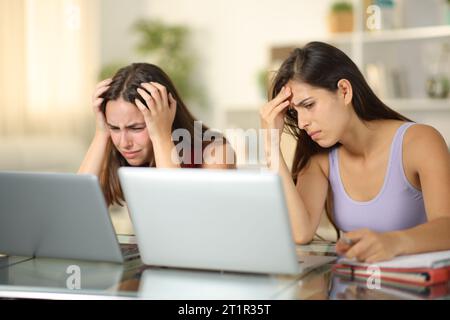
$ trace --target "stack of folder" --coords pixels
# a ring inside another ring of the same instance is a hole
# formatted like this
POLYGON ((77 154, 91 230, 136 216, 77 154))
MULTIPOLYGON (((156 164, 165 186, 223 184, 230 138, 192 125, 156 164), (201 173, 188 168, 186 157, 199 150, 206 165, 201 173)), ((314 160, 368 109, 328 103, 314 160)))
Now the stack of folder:
POLYGON ((344 276, 353 280, 366 280, 370 277, 374 277, 379 276, 381 284, 390 284, 399 287, 412 287, 414 286, 425 287, 448 283, 450 279, 450 250, 448 251, 443 251, 397 257, 391 260, 372 264, 361 263, 354 260, 344 259, 340 259, 333 267, 333 272, 338 275, 344 276))

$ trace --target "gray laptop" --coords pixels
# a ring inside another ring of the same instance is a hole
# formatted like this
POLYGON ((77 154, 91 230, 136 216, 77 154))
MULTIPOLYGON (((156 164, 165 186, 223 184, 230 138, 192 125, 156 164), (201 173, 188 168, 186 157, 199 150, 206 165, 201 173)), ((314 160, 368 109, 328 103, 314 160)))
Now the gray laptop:
POLYGON ((296 274, 306 269, 332 261, 334 257, 306 256, 299 261, 292 235, 280 177, 274 173, 257 171, 192 169, 161 169, 121 167, 119 171, 119 177, 133 223, 142 260, 147 265, 242 272, 284 274, 296 274))
POLYGON ((124 261, 138 256, 137 246, 128 245, 120 246, 106 206, 104 198, 96 176, 71 174, 53 173, 0 172, 0 253, 9 255, 62 258, 114 262, 120 263, 124 261))

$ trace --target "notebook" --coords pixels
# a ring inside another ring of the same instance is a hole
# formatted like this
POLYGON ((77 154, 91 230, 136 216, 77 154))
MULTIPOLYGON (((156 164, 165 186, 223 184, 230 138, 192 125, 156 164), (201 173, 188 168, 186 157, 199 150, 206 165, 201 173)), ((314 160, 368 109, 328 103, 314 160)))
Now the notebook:
POLYGON ((351 277, 343 275, 339 275, 332 278, 332 282, 330 290, 330 299, 337 300, 343 299, 346 300, 350 299, 367 300, 389 300, 396 299, 421 300, 448 299, 450 296, 450 283, 441 283, 430 286, 420 286, 394 282, 384 282, 378 288, 369 288, 367 284, 366 278, 354 278, 352 281, 351 277))
POLYGON ((400 256, 388 261, 371 264, 358 262, 355 260, 341 259, 333 267, 333 271, 337 274, 348 276, 352 278, 359 279, 367 278, 376 275, 379 270, 380 281, 387 283, 391 282, 407 284, 411 285, 428 286, 440 283, 448 282, 450 279, 450 250, 442 251, 412 255, 400 256), (371 267, 378 267, 378 271, 371 267))

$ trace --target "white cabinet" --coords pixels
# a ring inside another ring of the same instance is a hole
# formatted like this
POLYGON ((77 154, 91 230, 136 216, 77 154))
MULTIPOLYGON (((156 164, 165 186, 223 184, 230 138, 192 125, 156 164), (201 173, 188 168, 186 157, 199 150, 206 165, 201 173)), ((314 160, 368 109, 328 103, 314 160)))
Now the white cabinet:
MULTIPOLYGON (((366 13, 367 1, 363 0, 353 0, 355 30, 351 33, 331 34, 321 37, 299 39, 297 43, 271 47, 271 63, 268 70, 276 70, 293 48, 302 46, 311 41, 323 41, 336 46, 348 54, 364 74, 370 85, 378 95, 387 105, 418 122, 426 123, 432 125, 441 132, 450 146, 450 95, 445 98, 430 98, 427 92, 427 81, 439 72, 450 79, 450 25, 446 24, 446 0, 396 0, 397 7, 396 14, 401 15, 401 19, 396 19, 402 23, 402 28, 386 30, 367 31, 366 23, 368 17, 366 13), (442 53, 446 44, 448 48, 448 55, 445 62, 442 53)), ((248 116, 250 110, 257 110, 257 105, 244 108, 233 108, 226 111, 227 124, 233 126, 251 126, 257 121, 248 116), (244 115, 241 119, 238 114, 244 115)))

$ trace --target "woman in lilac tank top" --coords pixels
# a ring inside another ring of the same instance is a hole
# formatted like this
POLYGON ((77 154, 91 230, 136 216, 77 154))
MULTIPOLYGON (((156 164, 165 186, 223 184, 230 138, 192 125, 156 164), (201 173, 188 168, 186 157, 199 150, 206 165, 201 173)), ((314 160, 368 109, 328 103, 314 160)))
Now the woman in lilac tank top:
POLYGON ((284 128, 296 138, 297 143, 291 173, 276 143, 265 143, 269 166, 282 176, 294 237, 297 243, 303 244, 311 241, 318 227, 322 213, 325 209, 330 219, 352 244, 339 240, 336 247, 338 253, 367 262, 387 260, 399 255, 450 249, 450 158, 446 143, 438 131, 429 126, 415 123, 386 106, 373 92, 357 67, 345 53, 330 45, 319 42, 311 42, 302 48, 295 49, 282 64, 273 81, 269 101, 260 111, 263 128, 278 130, 278 141, 284 128))

